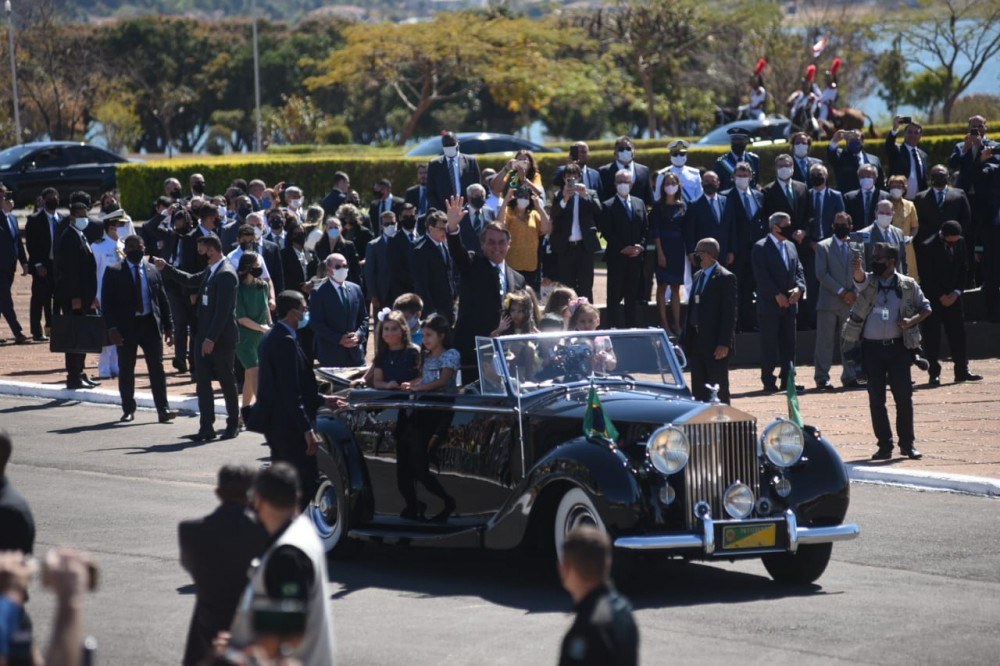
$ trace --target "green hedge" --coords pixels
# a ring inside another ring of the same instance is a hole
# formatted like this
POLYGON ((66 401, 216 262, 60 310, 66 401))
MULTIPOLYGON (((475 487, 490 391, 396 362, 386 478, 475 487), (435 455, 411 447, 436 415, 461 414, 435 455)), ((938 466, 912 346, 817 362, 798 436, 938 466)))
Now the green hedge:
MULTIPOLYGON (((168 160, 122 165, 118 170, 118 186, 122 196, 122 203, 137 219, 144 217, 154 199, 162 193, 162 182, 169 177, 176 177, 186 184, 189 173, 200 172, 205 176, 209 193, 222 193, 235 178, 261 178, 270 185, 282 181, 302 186, 307 202, 319 202, 332 187, 332 173, 341 169, 350 175, 353 186, 365 202, 371 198, 371 188, 379 178, 389 178, 394 184, 394 193, 401 196, 405 189, 416 182, 416 165, 426 159, 387 155, 368 156, 346 154, 314 156, 283 155, 225 156, 168 160)), ((946 163, 956 142, 962 140, 962 135, 926 137, 920 146, 929 153, 929 164, 946 163)), ((774 160, 777 155, 789 152, 790 145, 758 146, 754 151, 761 157, 761 172, 757 180, 762 184, 774 180, 774 160)), ((636 160, 656 170, 670 163, 667 148, 647 148, 637 145, 636 160)), ((696 167, 711 168, 717 158, 728 151, 728 147, 690 149, 687 164, 696 167)), ((557 167, 565 163, 566 155, 551 153, 536 156, 546 187, 557 167)), ((613 160, 612 150, 592 150, 589 164, 596 167, 613 160)), ((865 140, 867 151, 878 155, 886 163, 883 139, 869 139, 865 140)), ((506 158, 486 156, 480 159, 481 167, 501 168, 506 158)), ((825 160, 827 141, 813 143, 812 155, 825 160)))

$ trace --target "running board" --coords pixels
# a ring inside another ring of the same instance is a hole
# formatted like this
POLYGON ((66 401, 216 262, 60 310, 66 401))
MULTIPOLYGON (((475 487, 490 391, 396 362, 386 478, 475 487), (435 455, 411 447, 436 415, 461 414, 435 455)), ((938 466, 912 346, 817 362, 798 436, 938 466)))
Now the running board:
POLYGON ((449 529, 447 525, 440 526, 437 531, 423 530, 413 524, 396 526, 380 525, 349 530, 349 536, 353 538, 393 545, 401 545, 466 548, 477 548, 482 546, 482 535, 479 527, 471 528, 453 528, 449 529))

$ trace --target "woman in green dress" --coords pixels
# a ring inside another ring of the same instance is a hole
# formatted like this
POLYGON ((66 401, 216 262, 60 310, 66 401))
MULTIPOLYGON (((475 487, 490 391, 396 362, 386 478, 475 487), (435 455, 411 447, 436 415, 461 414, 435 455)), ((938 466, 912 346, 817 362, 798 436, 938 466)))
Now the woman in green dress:
POLYGON ((268 306, 269 288, 267 282, 259 278, 262 273, 262 264, 260 256, 254 252, 244 252, 240 258, 237 270, 240 281, 237 297, 235 312, 239 327, 239 339, 236 349, 236 356, 245 370, 243 394, 243 408, 253 403, 256 394, 259 360, 258 349, 262 336, 271 329, 270 311, 268 306))

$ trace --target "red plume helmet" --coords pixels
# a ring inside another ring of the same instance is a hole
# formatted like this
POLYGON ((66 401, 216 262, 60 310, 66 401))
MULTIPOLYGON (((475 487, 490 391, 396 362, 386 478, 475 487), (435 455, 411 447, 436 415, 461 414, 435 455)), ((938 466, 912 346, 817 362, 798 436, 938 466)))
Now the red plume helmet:
POLYGON ((813 63, 806 68, 805 73, 805 78, 810 82, 815 81, 817 70, 816 66, 813 63))
POLYGON ((754 77, 759 77, 767 66, 767 62, 765 58, 760 58, 757 63, 754 72, 754 77))
POLYGON ((836 57, 833 61, 831 67, 830 72, 835 78, 843 64, 842 58, 836 57))

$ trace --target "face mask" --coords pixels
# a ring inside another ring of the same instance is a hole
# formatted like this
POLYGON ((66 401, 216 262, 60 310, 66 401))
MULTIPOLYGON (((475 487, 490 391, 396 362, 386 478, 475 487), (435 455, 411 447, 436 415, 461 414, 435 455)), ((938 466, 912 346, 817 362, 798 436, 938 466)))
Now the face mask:
POLYGON ((290 208, 294 209, 298 209, 301 205, 303 199, 297 198, 293 199, 290 199, 288 203, 290 208))
POLYGON ((790 238, 792 233, 792 229, 790 225, 786 226, 781 226, 775 227, 775 229, 781 237, 786 239, 790 238))
POLYGON ((126 253, 126 257, 128 261, 134 264, 140 263, 143 258, 144 254, 142 250, 131 250, 126 253))
POLYGON ((282 220, 269 220, 269 225, 275 233, 280 233, 283 229, 284 221, 282 220))
POLYGON ((205 183, 194 183, 191 187, 193 193, 200 195, 205 193, 205 183))
POLYGON ((794 156, 799 159, 803 159, 807 157, 809 152, 809 144, 796 144, 793 148, 794 156))
POLYGON ((396 224, 391 224, 383 227, 383 233, 387 238, 391 238, 395 236, 398 228, 396 224))
POLYGON ((297 233, 289 238, 293 245, 304 245, 306 240, 306 235, 303 233, 297 233))
POLYGON ((419 320, 416 316, 412 316, 407 318, 407 326, 412 330, 416 329, 419 325, 419 320))
POLYGON ((339 283, 343 283, 347 279, 349 270, 348 268, 339 268, 334 270, 332 276, 335 281, 339 283))
POLYGON ((75 218, 73 223, 76 228, 81 231, 85 230, 89 224, 89 218, 75 218))
POLYGON ((677 194, 679 187, 672 184, 665 186, 664 190, 666 194, 671 196, 677 194))
POLYGON ((415 227, 416 223, 416 218, 411 216, 402 216, 401 219, 401 224, 404 229, 408 231, 412 231, 415 227))
POLYGON ((58 206, 58 202, 54 199, 46 199, 44 205, 46 210, 50 213, 55 212, 58 206))
POLYGON ((855 139, 848 142, 847 146, 849 152, 853 154, 857 154, 861 152, 862 145, 860 140, 855 139))
POLYGON ((482 208, 485 204, 485 198, 479 196, 470 198, 469 202, 472 207, 478 209, 482 208))
POLYGON ((531 201, 529 199, 519 198, 517 200, 517 207, 521 209, 526 209, 531 201))
POLYGON ((254 278, 260 278, 263 273, 263 268, 259 266, 254 266, 256 267, 251 268, 249 272, 254 278))
POLYGON ((833 225, 833 232, 837 238, 842 240, 847 239, 851 232, 851 226, 847 225, 833 225))
POLYGON ((744 177, 734 177, 734 183, 737 188, 741 190, 746 190, 749 186, 750 182, 750 178, 744 177))
POLYGON ((809 184, 813 187, 817 187, 825 185, 826 179, 821 175, 811 175, 809 179, 809 184))
POLYGON ((444 156, 448 158, 453 158, 457 156, 458 150, 457 146, 445 146, 443 149, 444 156))
POLYGON ((621 183, 616 186, 617 193, 622 197, 626 197, 630 194, 631 188, 631 183, 621 183))
POLYGON ((944 188, 947 184, 947 175, 939 172, 937 172, 931 175, 931 181, 933 186, 939 188, 944 188))
POLYGON ((893 199, 898 200, 902 198, 903 194, 903 190, 899 188, 894 188, 890 190, 890 195, 893 199))
POLYGON ((879 227, 884 230, 884 229, 888 228, 892 221, 893 215, 889 214, 878 214, 876 217, 876 222, 879 227))
POLYGON ((872 271, 876 276, 880 276, 884 275, 888 267, 886 261, 873 261, 871 264, 872 271))
POLYGON ((618 161, 623 164, 628 164, 632 162, 633 156, 633 151, 629 150, 622 150, 617 152, 618 161))
POLYGON ((310 319, 310 314, 307 310, 296 326, 299 330, 304 329, 309 325, 310 319))
POLYGON ((685 165, 687 160, 687 155, 672 155, 671 158, 671 162, 673 166, 681 167, 685 165))
POLYGON ((340 229, 328 229, 327 232, 328 237, 332 240, 335 241, 339 239, 341 234, 340 229))
POLYGON ((859 180, 860 186, 862 190, 871 190, 874 186, 874 178, 861 178, 859 180))
POLYGON ((272 203, 271 199, 267 198, 263 198, 261 202, 262 207, 266 210, 271 208, 272 203))
POLYGON ((179 225, 174 228, 174 233, 179 236, 183 236, 187 235, 190 231, 190 227, 186 225, 179 225))
POLYGON ((718 185, 714 183, 703 183, 703 190, 706 194, 711 195, 715 195, 718 191, 718 185))
POLYGON ((777 169, 777 175, 780 180, 785 181, 790 180, 792 176, 794 171, 792 167, 781 167, 777 169))
POLYGON ((220 219, 224 220, 228 217, 228 212, 227 208, 226 208, 222 206, 218 207, 218 212, 220 219))
POLYGON ((258 241, 263 235, 263 229, 257 226, 253 227, 255 237, 258 241))
POLYGON ((172 198, 176 199, 180 199, 182 194, 180 187, 175 189, 170 192, 172 198))

